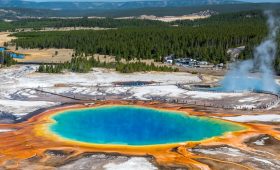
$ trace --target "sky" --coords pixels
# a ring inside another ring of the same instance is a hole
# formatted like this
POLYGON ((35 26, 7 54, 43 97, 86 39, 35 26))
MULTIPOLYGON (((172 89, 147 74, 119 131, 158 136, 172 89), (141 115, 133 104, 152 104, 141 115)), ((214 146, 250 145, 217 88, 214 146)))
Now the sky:
MULTIPOLYGON (((74 1, 78 2, 79 1, 94 2, 113 2, 128 1, 156 1, 154 0, 25 0, 28 1, 44 2, 49 1, 74 1)), ((255 3, 264 2, 280 2, 280 0, 242 0, 240 1, 251 2, 257 2, 255 3)))
POLYGON ((280 0, 243 0, 241 1, 250 2, 256 2, 254 3, 259 2, 280 2, 280 0))
POLYGON ((58 2, 59 1, 68 1, 83 2, 120 2, 135 1, 161 1, 159 0, 26 0, 24 1, 28 1, 43 2, 49 2, 54 1, 58 2))

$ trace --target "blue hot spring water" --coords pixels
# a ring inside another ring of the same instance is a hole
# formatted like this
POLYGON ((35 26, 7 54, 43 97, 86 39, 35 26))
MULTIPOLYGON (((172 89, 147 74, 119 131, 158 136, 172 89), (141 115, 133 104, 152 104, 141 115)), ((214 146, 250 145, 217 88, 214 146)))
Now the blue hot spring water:
POLYGON ((208 118, 203 118, 192 116, 188 116, 178 112, 164 111, 142 107, 126 106, 107 106, 103 107, 67 111, 57 114, 52 117, 55 121, 55 123, 49 125, 49 128, 52 133, 69 140, 97 144, 106 144, 129 145, 139 146, 140 145, 150 145, 174 143, 189 141, 197 141, 216 136, 222 135, 226 132, 243 130, 245 127, 231 123, 208 118))
MULTIPOLYGON (((9 56, 10 54, 10 57, 20 59, 24 59, 25 57, 25 55, 21 54, 19 54, 11 52, 6 52, 9 56)), ((0 52, 5 52, 6 51, 6 48, 2 47, 0 47, 0 52)))

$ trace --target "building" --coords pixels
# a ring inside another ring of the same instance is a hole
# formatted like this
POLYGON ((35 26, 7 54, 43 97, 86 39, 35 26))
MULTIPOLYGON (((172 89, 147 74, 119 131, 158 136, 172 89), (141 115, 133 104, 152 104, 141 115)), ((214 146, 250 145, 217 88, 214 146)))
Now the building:
POLYGON ((164 62, 168 64, 173 64, 174 56, 175 55, 170 55, 165 57, 164 58, 164 62))

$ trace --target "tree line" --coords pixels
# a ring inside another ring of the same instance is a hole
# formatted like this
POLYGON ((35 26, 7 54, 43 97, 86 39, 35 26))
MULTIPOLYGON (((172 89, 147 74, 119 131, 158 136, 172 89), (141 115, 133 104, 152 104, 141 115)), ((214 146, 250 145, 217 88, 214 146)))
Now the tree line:
POLYGON ((68 71, 80 73, 86 73, 90 71, 94 67, 111 68, 122 73, 129 73, 145 71, 154 71, 171 72, 175 72, 179 69, 166 66, 156 66, 152 63, 151 65, 142 62, 128 63, 112 62, 108 63, 104 62, 101 62, 93 57, 87 58, 89 57, 78 56, 74 56, 71 60, 70 62, 61 63, 57 64, 44 64, 40 65, 37 71, 43 73, 61 73, 64 71, 68 71))
POLYGON ((17 63, 10 55, 5 52, 0 52, 0 66, 7 66, 8 67, 13 65, 17 63))

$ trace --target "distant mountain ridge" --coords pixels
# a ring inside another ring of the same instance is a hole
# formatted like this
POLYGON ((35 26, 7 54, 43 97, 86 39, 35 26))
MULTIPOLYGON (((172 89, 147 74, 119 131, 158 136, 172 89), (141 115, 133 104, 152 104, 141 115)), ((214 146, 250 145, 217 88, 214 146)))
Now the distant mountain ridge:
POLYGON ((0 0, 0 7, 17 8, 23 8, 42 9, 65 10, 84 10, 95 9, 99 10, 120 9, 126 9, 143 8, 166 7, 178 7, 191 6, 224 4, 233 4, 242 3, 241 1, 233 0, 162 0, 140 1, 118 2, 62 2, 58 0, 56 1, 58 2, 39 2, 16 0, 0 0))

